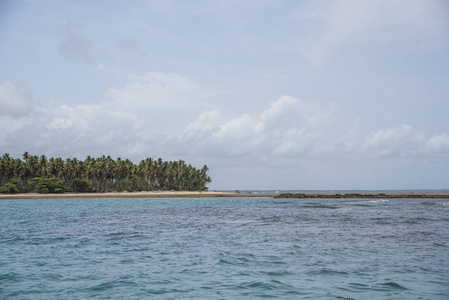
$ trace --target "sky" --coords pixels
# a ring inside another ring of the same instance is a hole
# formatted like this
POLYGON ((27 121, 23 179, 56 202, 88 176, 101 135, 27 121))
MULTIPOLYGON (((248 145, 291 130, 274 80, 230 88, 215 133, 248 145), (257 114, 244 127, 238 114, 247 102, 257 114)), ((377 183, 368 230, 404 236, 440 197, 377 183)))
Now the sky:
POLYGON ((238 189, 449 189, 449 1, 440 0, 333 0, 325 1, 252 0, 202 1, 153 0, 118 1, 0 0, 0 155, 7 153, 19 159, 25 151, 40 156, 84 159, 104 155, 131 159, 135 164, 148 157, 161 158, 169 161, 181 159, 198 168, 207 164, 212 181, 208 187, 213 190, 238 189))

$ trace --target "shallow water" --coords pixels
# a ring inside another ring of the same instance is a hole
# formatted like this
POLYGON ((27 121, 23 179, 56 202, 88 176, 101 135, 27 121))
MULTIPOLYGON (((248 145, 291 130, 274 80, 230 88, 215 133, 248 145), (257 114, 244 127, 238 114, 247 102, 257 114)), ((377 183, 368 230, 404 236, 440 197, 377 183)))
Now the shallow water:
POLYGON ((295 299, 449 299, 449 203, 447 199, 349 199, 197 198, 176 199, 69 199, 0 201, 0 299, 7 299, 245 299, 262 298, 295 299))

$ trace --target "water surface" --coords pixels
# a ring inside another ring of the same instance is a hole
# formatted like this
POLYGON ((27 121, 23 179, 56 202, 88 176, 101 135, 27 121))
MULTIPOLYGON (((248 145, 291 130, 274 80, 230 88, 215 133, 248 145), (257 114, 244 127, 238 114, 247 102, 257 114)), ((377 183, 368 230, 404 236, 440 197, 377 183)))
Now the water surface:
POLYGON ((0 299, 11 299, 253 299, 270 297, 280 299, 449 299, 449 203, 447 199, 282 199, 260 198, 201 198, 153 199, 57 199, 0 201, 0 299))

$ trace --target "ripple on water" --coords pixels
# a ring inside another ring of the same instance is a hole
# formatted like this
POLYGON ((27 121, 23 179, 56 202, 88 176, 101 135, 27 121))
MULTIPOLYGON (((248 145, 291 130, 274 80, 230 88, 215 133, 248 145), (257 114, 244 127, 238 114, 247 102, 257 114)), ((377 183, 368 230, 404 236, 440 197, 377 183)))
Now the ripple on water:
POLYGON ((305 200, 278 202, 273 199, 244 198, 238 199, 86 199, 49 201, 45 200, 0 202, 0 299, 146 299, 232 299, 269 297, 283 299, 448 299, 449 285, 446 280, 449 267, 448 239, 449 235, 449 221, 445 201, 432 200, 435 204, 413 199, 400 200, 396 199, 380 202, 376 199, 356 200, 305 200))
POLYGON ((334 276, 341 277, 348 276, 349 274, 348 272, 342 271, 338 271, 333 269, 327 268, 322 268, 319 270, 315 270, 307 272, 308 275, 313 276, 334 276))

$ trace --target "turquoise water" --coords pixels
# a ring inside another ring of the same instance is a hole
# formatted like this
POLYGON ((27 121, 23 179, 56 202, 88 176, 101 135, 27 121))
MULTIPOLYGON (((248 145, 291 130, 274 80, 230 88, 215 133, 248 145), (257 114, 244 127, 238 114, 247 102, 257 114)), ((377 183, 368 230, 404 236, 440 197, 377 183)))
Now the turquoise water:
POLYGON ((0 201, 0 299, 252 299, 265 298, 288 299, 449 299, 449 203, 447 199, 391 199, 387 200, 323 199, 219 198, 186 198, 182 199, 85 199, 17 200, 0 201))

